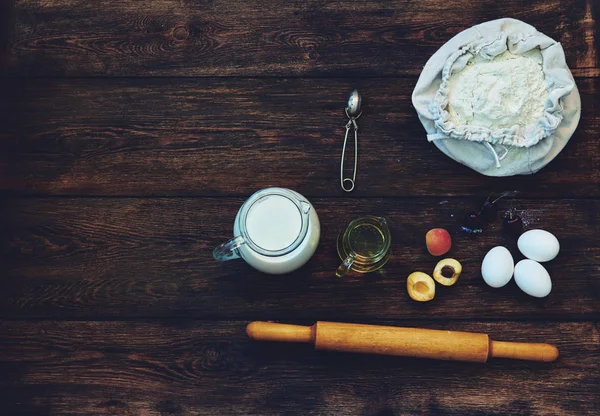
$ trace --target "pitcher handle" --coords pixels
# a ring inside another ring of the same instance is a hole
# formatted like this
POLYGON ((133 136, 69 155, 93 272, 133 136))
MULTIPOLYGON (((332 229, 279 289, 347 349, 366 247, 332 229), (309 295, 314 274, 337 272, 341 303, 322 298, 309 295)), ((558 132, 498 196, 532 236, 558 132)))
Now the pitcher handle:
POLYGON ((336 272, 336 276, 338 277, 342 277, 348 273, 348 272, 351 268, 356 258, 354 254, 350 254, 340 265, 337 269, 336 272))
POLYGON ((240 236, 238 236, 220 245, 213 250, 213 256, 215 260, 222 261, 227 261, 235 259, 240 258, 238 248, 245 243, 244 239, 240 236))

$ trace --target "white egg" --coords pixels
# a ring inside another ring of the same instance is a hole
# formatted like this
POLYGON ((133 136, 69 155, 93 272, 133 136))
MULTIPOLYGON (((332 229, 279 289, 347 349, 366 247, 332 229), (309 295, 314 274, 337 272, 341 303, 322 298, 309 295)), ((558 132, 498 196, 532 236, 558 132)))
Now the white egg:
POLYGON ((547 296, 550 292, 552 288, 551 280, 548 272, 542 265, 535 261, 527 259, 525 259, 518 262, 514 269, 514 273, 515 281, 519 288, 529 295, 540 298, 547 296))
POLYGON ((514 261, 510 252, 504 246, 498 246, 491 249, 486 255, 483 260, 481 268, 482 277, 487 284, 492 287, 497 288, 505 286, 509 282, 512 277, 514 268, 514 261))
POLYGON ((539 229, 524 232, 519 238, 517 244, 519 249, 523 255, 529 259, 541 262, 550 261, 556 257, 560 249, 560 245, 558 240, 554 235, 547 231, 539 229))

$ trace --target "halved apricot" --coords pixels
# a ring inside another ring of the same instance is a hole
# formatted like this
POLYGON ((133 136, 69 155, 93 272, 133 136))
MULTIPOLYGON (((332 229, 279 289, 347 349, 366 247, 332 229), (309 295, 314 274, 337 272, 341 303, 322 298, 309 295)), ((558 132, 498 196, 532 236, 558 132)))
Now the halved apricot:
POLYGON ((462 265, 457 260, 450 258, 446 258, 439 261, 435 267, 433 274, 433 278, 439 283, 445 286, 451 286, 455 284, 459 277, 462 271, 462 265))
POLYGON ((435 283, 432 277, 422 272, 413 272, 408 276, 407 283, 407 290, 409 295, 413 300, 421 302, 429 301, 434 298, 435 294, 435 283))

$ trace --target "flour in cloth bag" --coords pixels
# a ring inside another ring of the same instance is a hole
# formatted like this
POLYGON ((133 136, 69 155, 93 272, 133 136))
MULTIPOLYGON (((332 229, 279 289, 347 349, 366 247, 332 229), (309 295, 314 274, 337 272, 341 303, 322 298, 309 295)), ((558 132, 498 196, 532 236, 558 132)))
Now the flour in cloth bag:
POLYGON ((544 105, 548 95, 542 65, 542 56, 538 50, 533 50, 525 54, 515 55, 507 51, 489 60, 476 56, 460 71, 451 75, 449 80, 448 109, 451 121, 459 125, 467 125, 484 127, 492 129, 505 128, 516 126, 522 127, 534 122, 543 115, 544 105))
POLYGON ((577 127, 581 112, 581 100, 572 75, 566 63, 564 52, 560 43, 538 31, 534 27, 516 19, 504 18, 479 24, 461 32, 444 44, 425 64, 412 95, 412 102, 426 131, 426 139, 452 159, 488 176, 509 176, 535 173, 552 161, 565 146, 577 127))

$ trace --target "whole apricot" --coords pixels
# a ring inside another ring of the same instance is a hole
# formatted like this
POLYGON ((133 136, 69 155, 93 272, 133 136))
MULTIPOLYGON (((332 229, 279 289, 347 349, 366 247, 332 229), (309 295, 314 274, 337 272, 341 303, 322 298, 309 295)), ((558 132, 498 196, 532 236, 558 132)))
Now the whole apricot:
POLYGON ((434 228, 427 232, 426 237, 426 243, 427 249, 431 255, 436 256, 440 256, 446 254, 450 250, 451 246, 451 237, 447 230, 440 228, 434 228))

